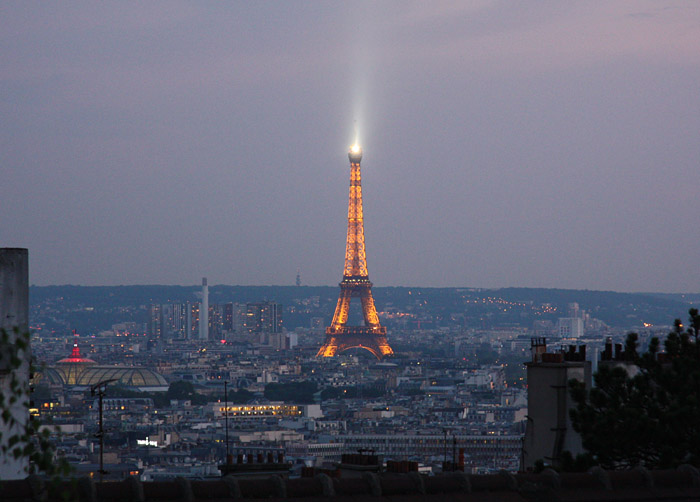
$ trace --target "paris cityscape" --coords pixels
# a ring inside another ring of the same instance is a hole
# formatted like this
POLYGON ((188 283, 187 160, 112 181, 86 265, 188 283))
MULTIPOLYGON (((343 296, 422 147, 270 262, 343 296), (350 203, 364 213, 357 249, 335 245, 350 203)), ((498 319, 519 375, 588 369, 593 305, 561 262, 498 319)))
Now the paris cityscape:
POLYGON ((700 8, 683 2, 542 5, 528 9, 489 1, 468 6, 354 2, 349 6, 295 3, 290 6, 180 4, 165 15, 155 4, 120 9, 109 3, 88 8, 10 5, 6 10, 7 70, 1 71, 5 180, 0 189, 4 215, 0 227, 0 500, 333 500, 491 500, 498 494, 518 500, 694 500, 700 497, 700 384, 697 244, 700 114, 695 93, 700 76, 700 8))

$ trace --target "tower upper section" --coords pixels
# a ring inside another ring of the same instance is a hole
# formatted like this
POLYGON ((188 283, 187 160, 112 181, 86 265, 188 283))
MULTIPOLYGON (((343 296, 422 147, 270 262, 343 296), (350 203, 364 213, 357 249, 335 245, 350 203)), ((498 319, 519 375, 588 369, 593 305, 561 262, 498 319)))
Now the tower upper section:
POLYGON ((363 211, 360 162, 362 157, 362 149, 356 144, 350 148, 348 154, 351 166, 348 211, 348 224, 345 259, 344 278, 368 278, 368 272, 366 258, 363 216, 363 211))

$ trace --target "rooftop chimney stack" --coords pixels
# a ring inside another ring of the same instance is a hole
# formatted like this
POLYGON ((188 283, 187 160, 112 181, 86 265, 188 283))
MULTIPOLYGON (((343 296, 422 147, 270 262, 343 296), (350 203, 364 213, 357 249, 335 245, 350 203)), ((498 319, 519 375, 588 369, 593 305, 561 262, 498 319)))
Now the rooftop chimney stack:
POLYGON ((532 337, 531 340, 531 348, 532 362, 541 362, 542 356, 547 350, 546 342, 546 338, 542 337, 532 337))
MULTIPOLYGON (((14 339, 27 333, 29 329, 28 314, 28 250, 23 248, 0 248, 0 327, 8 333, 10 346, 15 346, 14 339)), ((19 367, 15 367, 8 356, 10 351, 3 350, 0 356, 0 393, 8 397, 14 394, 18 398, 14 404, 9 404, 9 413, 17 421, 10 426, 0 419, 1 445, 6 447, 6 441, 12 436, 23 433, 24 427, 28 419, 28 410, 24 404, 29 390, 29 367, 30 353, 28 347, 26 351, 18 350, 16 355, 21 359, 19 367), (11 387, 14 379, 20 384, 16 390, 11 387)), ((6 455, 4 460, 0 463, 0 479, 5 480, 26 478, 28 469, 28 458, 15 459, 12 455, 6 455)))

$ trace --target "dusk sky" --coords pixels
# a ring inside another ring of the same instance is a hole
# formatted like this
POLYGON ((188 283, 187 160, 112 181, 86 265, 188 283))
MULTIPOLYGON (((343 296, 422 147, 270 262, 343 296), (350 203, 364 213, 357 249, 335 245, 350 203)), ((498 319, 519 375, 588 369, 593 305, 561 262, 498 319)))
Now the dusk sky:
POLYGON ((293 284, 299 267, 305 285, 335 285, 341 280, 346 236, 349 171, 347 152, 357 129, 364 152, 362 166, 368 269, 375 286, 547 287, 625 291, 700 292, 700 1, 515 2, 486 0, 457 2, 8 2, 0 4, 0 247, 29 247, 31 283, 39 285, 197 284, 206 275, 210 284, 271 285, 293 284))

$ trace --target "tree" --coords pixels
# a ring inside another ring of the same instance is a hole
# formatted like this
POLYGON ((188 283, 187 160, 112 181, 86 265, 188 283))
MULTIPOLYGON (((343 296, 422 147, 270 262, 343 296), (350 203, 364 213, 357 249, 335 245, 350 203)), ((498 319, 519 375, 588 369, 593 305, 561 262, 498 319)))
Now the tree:
POLYGON ((201 405, 216 400, 214 399, 200 394, 196 391, 195 387, 191 382, 183 381, 182 380, 171 383, 168 390, 165 394, 166 401, 175 400, 190 400, 193 405, 201 405))
POLYGON ((270 383, 265 386, 264 396, 271 401, 282 401, 290 403, 303 404, 314 403, 314 395, 318 390, 316 382, 303 381, 305 382, 275 383, 270 383))
POLYGON ((251 401, 255 396, 253 393, 245 389, 240 389, 234 392, 230 392, 228 395, 228 401, 233 404, 245 404, 251 401))
POLYGON ((197 398, 197 393, 192 383, 180 380, 171 383, 166 394, 169 399, 178 400, 191 400, 197 398))
MULTIPOLYGON (((322 391, 320 396, 322 400, 335 399, 354 399, 359 397, 371 399, 381 397, 386 394, 386 387, 385 382, 381 382, 377 384, 358 385, 354 386, 336 387, 329 386, 322 391)), ((424 392, 419 390, 420 394, 424 392)))
POLYGON ((589 392, 581 382, 569 381, 570 391, 576 407, 570 411, 574 429, 581 434, 584 448, 589 452, 591 460, 606 468, 626 468, 636 466, 651 468, 671 468, 686 463, 700 466, 700 316, 697 309, 689 309, 689 324, 685 329, 680 320, 676 320, 674 329, 667 337, 664 343, 665 352, 661 352, 659 338, 653 338, 645 354, 638 354, 637 334, 630 332, 625 343, 624 363, 616 366, 602 365, 594 376, 595 386, 589 392), (636 368, 637 373, 630 377, 629 368, 636 368))

